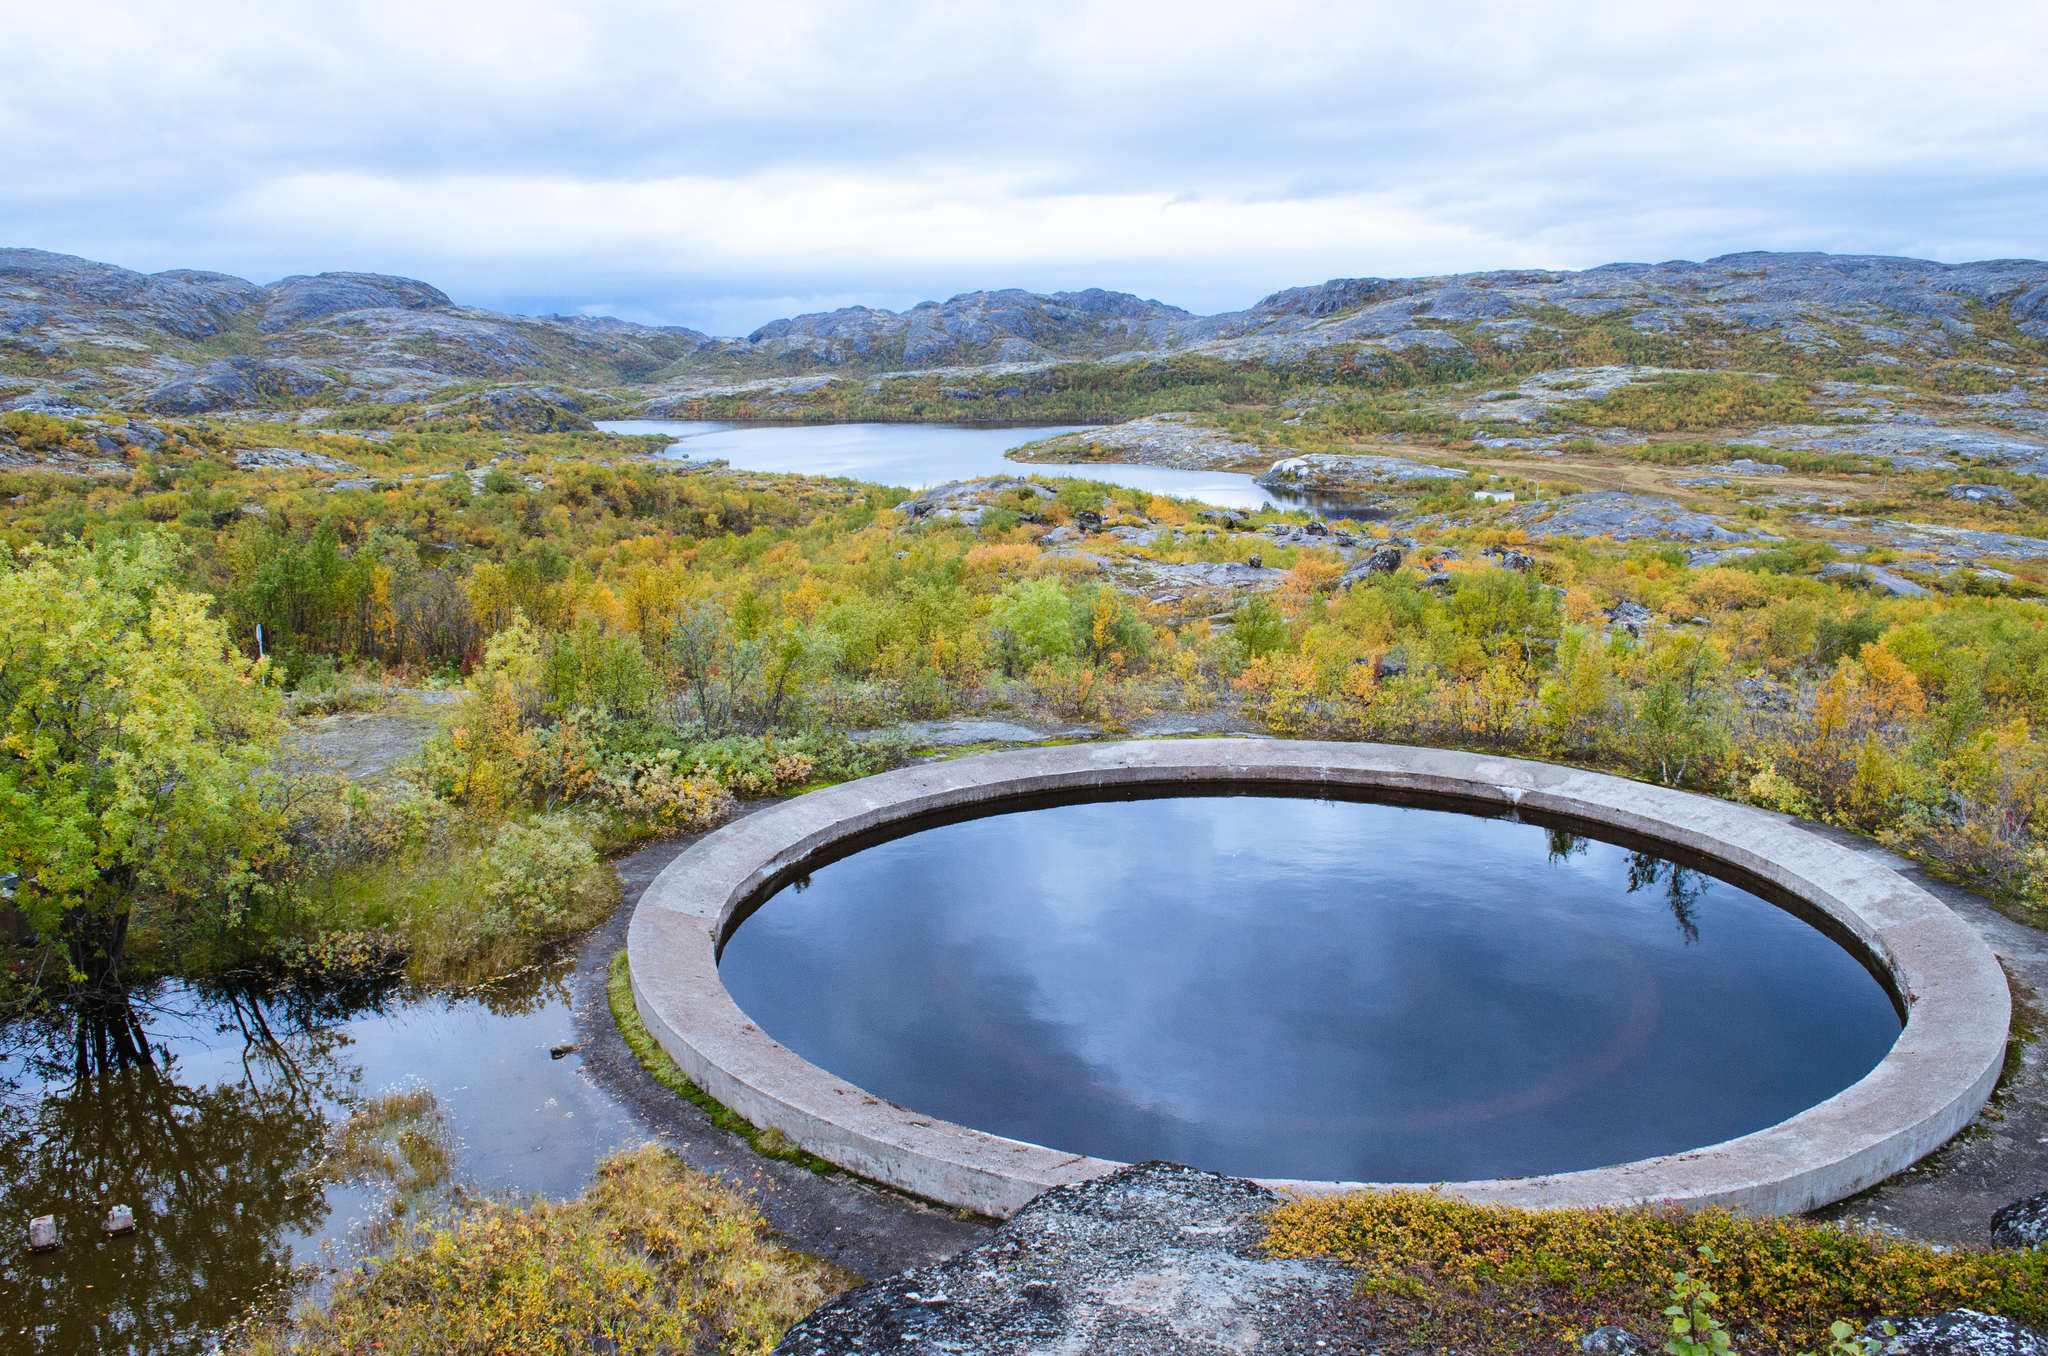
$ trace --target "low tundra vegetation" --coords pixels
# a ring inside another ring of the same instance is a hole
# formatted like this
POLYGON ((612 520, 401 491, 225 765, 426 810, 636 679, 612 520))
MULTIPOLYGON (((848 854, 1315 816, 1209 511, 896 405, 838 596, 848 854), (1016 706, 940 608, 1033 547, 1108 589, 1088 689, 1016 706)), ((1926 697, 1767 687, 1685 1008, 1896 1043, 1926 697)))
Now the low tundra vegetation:
POLYGON ((790 1325, 857 1278, 775 1243, 759 1211, 738 1193, 690 1169, 665 1148, 647 1144, 606 1158, 581 1198, 566 1202, 486 1203, 421 1221, 400 1232, 389 1252, 365 1262, 335 1282, 325 1305, 306 1305, 290 1318, 250 1334, 241 1348, 252 1356, 321 1356, 365 1351, 564 1354, 599 1351, 634 1356, 684 1352, 767 1353, 790 1325))
POLYGON ((1784 1354, 1830 1349, 1834 1324, 1968 1308, 2036 1325, 2048 1318, 2048 1252, 1947 1249, 1790 1218, 1750 1218, 1715 1209, 1535 1210, 1469 1203, 1425 1191, 1293 1199, 1274 1211, 1263 1247, 1273 1257, 1338 1257, 1360 1268, 1351 1316, 1370 1325, 1379 1349, 1394 1352, 1454 1350, 1510 1356, 1518 1352, 1575 1350, 1578 1338, 1600 1326, 1620 1325, 1640 1337, 1673 1332, 1673 1309, 1687 1310, 1681 1341, 1709 1343, 1712 1327, 1697 1321, 1703 1305, 1740 1351, 1784 1354))
MULTIPOLYGON (((1329 538, 1282 543, 1260 529, 1306 516, 1261 512, 1228 529, 1194 505, 1083 480, 997 500, 977 525, 899 515, 900 489, 657 461, 661 441, 439 427, 371 429, 361 438, 262 424, 259 438, 349 463, 351 472, 232 465, 240 431, 197 424, 82 473, 0 469, 0 564, 11 626, 0 642, 0 789, 22 812, 5 817, 6 998, 47 992, 124 938, 131 969, 201 973, 268 964, 307 977, 404 968, 423 983, 467 983, 518 968, 615 907, 619 887, 604 858, 649 836, 713 828, 739 801, 879 772, 911 751, 903 723, 985 712, 1118 729, 1163 711, 1241 715, 1283 735, 1463 746, 1580 764, 1852 826, 1987 889, 2021 918, 2048 918, 2047 576, 2021 563, 2007 580, 1865 555, 1932 588, 1928 598, 1890 599, 1820 571, 1846 558, 1759 502, 1732 509, 1780 544, 1696 569, 1676 545, 1527 538, 1513 509, 1473 506, 1475 487, 1565 495, 1577 486, 1488 475, 1412 492, 1397 524, 1335 523, 1364 548, 1406 542, 1394 570, 1351 578, 1329 538), (224 750, 212 777, 146 723, 120 727, 66 764, 47 738, 46 675, 78 674, 52 638, 115 636, 114 657, 154 683, 190 670, 177 711, 224 750), (282 752, 302 722, 378 711, 396 690, 456 693, 423 751, 390 774, 354 785, 300 767, 282 752), (59 822, 50 768, 111 766, 105 748, 170 773, 107 780, 121 800, 59 822), (1157 587, 1148 569, 1252 560, 1283 573, 1270 589, 1157 587), (1117 527, 1168 528, 1145 545, 1094 535, 1076 553, 1044 540, 1086 511, 1117 527)), ((446 1150, 431 1102, 401 1092, 366 1101, 328 1147, 332 1172, 386 1180, 408 1201, 389 1254, 339 1281, 327 1306, 250 1339, 258 1351, 763 1349, 842 1281, 775 1246, 749 1205, 650 1147, 612 1158, 580 1201, 428 1210, 446 1150)), ((1390 1350, 1555 1351, 1601 1322, 1659 1332, 1674 1270, 1707 1287, 1741 1350, 1816 1350, 1838 1320, 1966 1306, 2042 1322, 2048 1256, 1937 1251, 1800 1223, 1658 1212, 1522 1213, 1402 1193, 1284 1206, 1267 1242, 1276 1254, 1345 1257, 1363 1268, 1358 1303, 1390 1350)), ((1554 335, 1513 355, 1463 333, 1474 362, 1343 364, 1337 375, 1191 359, 1070 369, 1017 405, 886 382, 869 409, 860 383, 835 383, 799 417, 1119 416, 1192 410, 1272 453, 1353 450, 1359 439, 1400 437, 1406 449, 1471 449, 1472 428, 1419 396, 1567 362, 1683 364, 1683 342, 1556 313, 1554 335)), ((1584 420, 1662 434, 1814 418, 1810 371, 1738 335, 1737 363, 1781 375, 1665 374, 1572 407, 1584 420)), ((1876 478, 1862 494, 2039 532, 2048 489, 1984 466, 1876 478), (2017 506, 1950 508, 1953 475, 2013 488, 2017 506)), ((9 414, 0 431, 24 452, 98 455, 80 426, 9 414)), ((1689 466, 1755 452, 1722 442, 1649 441, 1628 456, 1689 466)), ((1857 459, 1779 456, 1795 472, 1855 472, 1857 459)), ((622 965, 612 989, 622 1028, 635 1035, 622 965)))
MULTIPOLYGON (((1158 712, 1233 712, 1287 735, 1456 745, 1575 763, 1851 825, 1989 890, 2019 916, 2038 918, 2048 882, 2048 761, 2037 733, 2048 714, 2048 579, 2022 563, 2008 580, 1905 572, 1937 590, 1925 599, 1891 599, 1819 572, 1842 553, 1792 536, 1755 554, 1696 569, 1670 544, 1526 538, 1514 512, 1473 504, 1460 486, 1416 492, 1399 569, 1350 579, 1330 537, 1280 540, 1260 529, 1306 515, 1257 513, 1232 530, 1188 503, 1076 479, 975 525, 897 514, 899 490, 634 459, 641 443, 596 435, 401 434, 383 441, 318 438, 319 450, 365 467, 354 481, 290 468, 237 471, 203 440, 137 463, 127 480, 9 471, 20 492, 0 508, 11 576, 26 580, 51 551, 132 549, 156 571, 137 596, 190 598, 258 690, 290 693, 289 720, 374 709, 391 690, 437 687, 460 693, 438 734, 406 768, 353 788, 307 776, 266 782, 264 852, 223 858, 247 877, 228 900, 193 886, 136 892, 129 960, 143 970, 196 972, 271 962, 306 972, 405 964, 419 980, 469 981, 518 965, 609 907, 603 857, 654 834, 701 832, 737 801, 864 775, 901 761, 909 744, 883 733, 907 721, 997 712, 1117 730, 1158 712), (1149 586, 1146 569, 1251 560, 1285 574, 1263 590, 1149 586), (1143 545, 1095 535, 1080 554, 1043 540, 1086 510, 1116 528, 1167 529, 1143 545), (235 510, 151 516, 158 497, 233 498, 235 510)), ((17 994, 50 982, 45 953, 12 947, 9 982, 17 994)), ((1672 379, 1661 400, 1721 400, 1725 385, 1672 379)), ((1389 525, 1336 523, 1363 549, 1391 539, 1389 525)))

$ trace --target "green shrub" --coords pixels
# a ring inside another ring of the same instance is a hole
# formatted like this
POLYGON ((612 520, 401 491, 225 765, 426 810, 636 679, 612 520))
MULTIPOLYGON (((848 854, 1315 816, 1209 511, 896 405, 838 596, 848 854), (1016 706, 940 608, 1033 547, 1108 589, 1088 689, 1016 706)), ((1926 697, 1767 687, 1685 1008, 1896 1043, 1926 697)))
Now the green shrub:
MULTIPOLYGON (((444 803, 423 797, 402 797, 383 809, 355 816, 363 824, 339 838, 327 868, 306 887, 302 923, 314 933, 365 938, 363 946, 343 949, 344 961, 361 951, 365 967, 402 951, 409 977, 422 982, 466 982, 505 972, 531 960, 544 945, 600 922, 619 900, 619 880, 588 842, 600 827, 580 811, 488 826, 460 817, 444 803)), ((316 968, 326 954, 317 944, 303 943, 290 953, 316 968)))
POLYGON ((1263 595, 1255 594, 1238 606, 1234 614, 1231 633, 1234 644, 1246 659, 1274 653, 1286 644, 1288 637, 1286 617, 1263 595))
POLYGON ((606 716, 631 716, 645 711, 657 690, 657 682, 639 636, 607 631, 587 619, 572 631, 548 636, 540 660, 540 683, 547 696, 564 707, 584 707, 606 716))
POLYGON ((598 883, 608 873, 592 847, 563 816, 522 824, 514 822, 500 826, 490 844, 478 853, 474 868, 486 906, 482 924, 493 937, 516 935, 531 938, 558 937, 596 922, 616 899, 616 889, 606 892, 598 883))
POLYGON ((1013 582, 1005 587, 989 614, 988 629, 994 651, 999 656, 1007 675, 1027 671, 1040 661, 1064 659, 1073 653, 1075 646, 1073 601, 1060 580, 1047 577, 1013 582))
POLYGON ((1707 429, 1742 423, 1812 421, 1818 417, 1810 403, 1805 385, 1795 380, 1760 378, 1741 374, 1689 373, 1660 375, 1651 379, 1632 382, 1597 400, 1568 402, 1561 410, 1575 422, 1596 427, 1618 426, 1638 431, 1679 431, 1707 429))

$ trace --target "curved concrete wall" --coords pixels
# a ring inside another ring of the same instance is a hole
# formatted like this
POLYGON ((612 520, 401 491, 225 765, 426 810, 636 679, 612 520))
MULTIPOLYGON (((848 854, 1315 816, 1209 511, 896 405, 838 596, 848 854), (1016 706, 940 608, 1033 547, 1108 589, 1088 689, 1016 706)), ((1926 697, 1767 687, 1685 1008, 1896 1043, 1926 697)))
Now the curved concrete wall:
MULTIPOLYGON (((758 1126, 778 1128, 811 1152, 854 1171, 939 1202, 1006 1217, 1047 1187, 1100 1175, 1121 1165, 919 1116, 809 1064, 759 1030, 732 1001, 719 979, 716 953, 725 934, 770 889, 835 849, 934 817, 986 812, 1021 798, 1180 788, 1197 795, 1201 784, 1264 784, 1297 792, 1441 798, 1500 813, 1519 807, 1646 839, 1722 862, 1824 913, 1886 976, 1907 1017, 1898 1043, 1869 1075, 1831 1099, 1771 1128, 1716 1145, 1614 1167, 1521 1179, 1432 1184, 1461 1197, 1540 1207, 1613 1205, 1647 1200, 1744 1208, 1759 1214, 1798 1213, 1844 1197, 1888 1177, 1946 1141, 1979 1111, 2001 1072, 2011 1006, 2001 967, 1972 929, 1931 895, 1854 852, 1816 838, 1763 811, 1603 775, 1534 762, 1400 746, 1232 739, 1082 745, 999 753, 888 773, 813 793, 723 828, 677 858, 647 890, 631 922, 628 945, 635 1000, 649 1031, 701 1088, 758 1126)), ((1323 1194, 1392 1184, 1270 1181, 1274 1187, 1323 1194)))

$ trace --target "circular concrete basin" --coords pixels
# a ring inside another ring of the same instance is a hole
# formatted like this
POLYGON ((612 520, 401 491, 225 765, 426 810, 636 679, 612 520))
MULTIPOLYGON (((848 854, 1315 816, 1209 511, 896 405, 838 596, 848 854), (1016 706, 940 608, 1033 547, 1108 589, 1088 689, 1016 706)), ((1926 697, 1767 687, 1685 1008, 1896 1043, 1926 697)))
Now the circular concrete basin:
MULTIPOLYGON (((651 1034, 705 1091, 760 1127, 775 1127, 812 1153, 862 1175, 945 1204, 1005 1217, 1047 1187, 1101 1175, 1123 1165, 957 1126, 891 1103, 812 1065, 762 1032, 735 1004, 718 977, 718 947, 759 902, 817 862, 930 823, 1051 797, 1077 799, 1142 790, 1201 794, 1203 786, 1329 792, 1347 798, 1388 798, 1504 814, 1524 810, 1702 858, 1775 894, 1828 928, 1885 980, 1906 1019, 1897 1043, 1871 1073, 1840 1093, 1774 1126, 1733 1140, 1618 1166, 1535 1177, 1426 1185, 1463 1197, 1537 1207, 1618 1205, 1646 1201, 1739 1208, 1758 1214, 1798 1213, 1852 1194, 1889 1176, 1946 1141, 1981 1109, 2002 1069, 2011 1008, 2003 972, 1976 933, 1935 898, 1862 854, 1817 838, 1764 811, 1603 775, 1522 760, 1384 745, 1232 739, 1091 744, 1000 753, 890 772, 810 794, 725 827, 677 858, 641 898, 627 941, 635 1002, 651 1034)), ((1267 1186, 1321 1193, 1401 1184, 1277 1180, 1267 1186)))

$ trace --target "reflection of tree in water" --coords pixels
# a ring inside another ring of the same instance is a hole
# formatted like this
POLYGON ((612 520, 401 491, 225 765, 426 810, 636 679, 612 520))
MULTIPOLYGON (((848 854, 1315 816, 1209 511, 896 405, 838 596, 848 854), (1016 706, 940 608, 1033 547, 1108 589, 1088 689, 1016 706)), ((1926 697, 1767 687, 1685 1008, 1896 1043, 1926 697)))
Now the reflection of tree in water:
POLYGON ((252 1303, 287 1292, 292 1280, 287 1233, 305 1233, 325 1219, 327 1203, 303 1171, 316 1159, 327 1122, 324 1109, 349 1081, 335 1054, 346 1040, 315 1017, 321 1001, 239 987, 171 988, 161 993, 240 1042, 241 1079, 196 1087, 180 1079, 180 1057, 145 1035, 151 1008, 120 1003, 75 1008, 8 1029, 11 1077, 0 1091, 0 1212, 11 1220, 55 1212, 64 1244, 56 1253, 23 1258, 0 1283, 0 1322, 43 1351, 201 1352, 252 1303), (140 1228, 125 1238, 106 1239, 98 1227, 109 1205, 131 1205, 140 1228))
POLYGON ((1656 886, 1662 878, 1665 885, 1667 900, 1678 926, 1688 945, 1699 940, 1700 934, 1695 915, 1695 906, 1711 886, 1711 878, 1649 853, 1630 853, 1628 868, 1628 892, 1633 893, 1656 886))
POLYGON ((1545 829, 1548 843, 1548 860, 1553 865, 1566 863, 1573 855, 1584 855, 1588 849, 1589 840, 1566 829, 1553 827, 1545 829))
POLYGON ((420 1003, 474 1003, 496 1016, 516 1016, 564 999, 574 957, 566 955, 458 995, 420 993, 386 980, 347 985, 168 984, 133 994, 133 1002, 73 1008, 0 1027, 0 1212, 17 1230, 30 1215, 56 1213, 64 1245, 56 1253, 20 1257, 0 1280, 0 1347, 56 1352, 198 1353, 212 1350, 216 1334, 257 1305, 286 1297, 295 1281, 288 1239, 318 1230, 329 1208, 309 1170, 321 1155, 330 1106, 351 1100, 359 1072, 341 1059, 349 1040, 338 1024, 420 1003), (207 1030, 199 1045, 239 1057, 238 1078, 209 1060, 198 1077, 178 1050, 207 1030), (139 1228, 132 1236, 107 1240, 99 1224, 113 1203, 132 1206, 139 1228))

